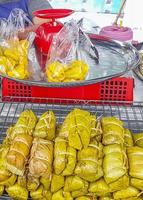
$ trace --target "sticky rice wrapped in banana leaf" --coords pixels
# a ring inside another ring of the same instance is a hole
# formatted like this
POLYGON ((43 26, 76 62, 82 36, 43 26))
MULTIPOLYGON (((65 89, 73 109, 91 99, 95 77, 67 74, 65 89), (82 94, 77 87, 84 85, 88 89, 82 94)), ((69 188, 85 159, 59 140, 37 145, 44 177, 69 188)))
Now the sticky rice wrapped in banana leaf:
POLYGON ((69 146, 70 146, 78 150, 81 150, 84 146, 84 148, 88 147, 90 140, 93 123, 93 117, 88 111, 77 109, 75 109, 69 113, 66 118, 61 128, 59 135, 63 137, 68 138, 69 146))
POLYGON ((65 200, 64 194, 62 189, 58 191, 54 193, 53 192, 52 199, 53 200, 65 200))
POLYGON ((103 176, 103 173, 101 165, 102 163, 102 159, 100 163, 99 160, 102 156, 102 145, 95 140, 92 140, 92 141, 87 148, 85 148, 78 152, 78 161, 75 170, 75 174, 76 174, 80 177, 87 181, 92 182, 97 180, 103 176))
POLYGON ((29 171, 30 175, 38 178, 41 177, 46 177, 47 179, 51 179, 52 174, 52 170, 53 154, 53 142, 51 142, 51 141, 39 138, 35 138, 33 141, 33 145, 31 151, 30 159, 29 164, 29 171))
POLYGON ((31 190, 30 195, 33 200, 51 200, 52 196, 52 193, 49 191, 43 189, 45 188, 41 185, 36 189, 38 190, 32 191, 31 190))
POLYGON ((95 182, 91 183, 90 184, 89 188, 89 192, 93 193, 97 196, 108 196, 110 193, 110 188, 109 187, 103 178, 95 182))
POLYGON ((60 175, 53 174, 52 176, 51 187, 51 192, 54 193, 58 191, 59 190, 64 187, 64 177, 60 175))
POLYGON ((11 198, 17 200, 27 200, 28 198, 28 190, 24 188, 17 184, 14 185, 7 188, 6 187, 6 191, 11 198))
POLYGON ((84 184, 84 187, 78 190, 72 192, 72 197, 74 198, 86 195, 88 194, 88 190, 89 184, 87 181, 83 180, 84 184))
POLYGON ((124 134, 124 145, 127 147, 133 146, 134 145, 133 138, 131 131, 129 129, 125 129, 124 134))
POLYGON ((23 134, 23 133, 31 135, 33 134, 33 131, 35 127, 37 122, 37 118, 35 114, 34 114, 32 110, 26 110, 22 112, 19 117, 14 127, 13 126, 12 137, 12 138, 16 137, 14 136, 18 134, 23 134))
POLYGON ((50 188, 51 182, 51 178, 49 179, 48 180, 46 176, 44 177, 43 175, 40 179, 41 186, 42 184, 44 188, 44 190, 49 190, 50 188))
POLYGON ((60 137, 58 137, 55 139, 54 152, 54 164, 53 162, 55 174, 59 175, 60 174, 62 173, 66 166, 66 158, 67 146, 67 142, 64 138, 60 137))
POLYGON ((129 185, 130 180, 129 182, 129 176, 127 175, 125 175, 123 176, 116 181, 109 184, 110 191, 113 192, 118 191, 124 189, 126 189, 129 185))
POLYGON ((4 186, 0 186, 0 196, 2 196, 4 192, 4 186))
POLYGON ((113 144, 111 145, 105 146, 103 152, 104 150, 105 157, 104 155, 103 164, 104 178, 107 183, 107 184, 112 183, 116 181, 127 173, 127 169, 126 167, 127 163, 127 159, 125 155, 125 152, 122 146, 118 144, 113 144))
POLYGON ((66 166, 63 172, 62 173, 63 177, 64 176, 72 175, 74 171, 76 163, 76 149, 75 149, 72 147, 68 146, 67 149, 66 155, 66 159, 67 163, 66 161, 66 166))
POLYGON ((143 133, 135 133, 137 134, 133 134, 133 137, 135 146, 139 146, 139 147, 143 148, 143 133))
POLYGON ((0 146, 0 185, 4 185, 5 181, 6 181, 11 177, 12 173, 8 170, 7 171, 6 164, 6 159, 5 159, 7 154, 9 150, 9 146, 5 144, 4 144, 0 146))
POLYGON ((97 200, 97 198, 95 197, 93 197, 89 195, 85 196, 82 196, 75 199, 76 200, 97 200))
POLYGON ((85 181, 84 180, 77 176, 67 176, 65 180, 64 191, 65 192, 71 192, 81 190, 84 188, 85 188, 85 181))
POLYGON ((55 138, 56 122, 56 118, 53 112, 52 111, 48 111, 46 112, 40 116, 40 117, 37 124, 36 125, 33 135, 35 137, 37 137, 49 140, 53 140, 55 138))
POLYGON ((123 122, 118 119, 114 117, 103 117, 101 121, 102 122, 103 136, 102 142, 104 145, 115 144, 115 143, 118 144, 123 144, 124 142, 124 133, 123 122))
POLYGON ((40 179, 38 178, 34 178, 36 177, 29 175, 31 174, 28 174, 27 179, 27 187, 28 191, 36 191, 40 185, 40 179))
POLYGON ((70 192, 63 192, 65 200, 73 200, 73 198, 70 192))
POLYGON ((138 189, 143 191, 143 180, 134 178, 131 178, 130 182, 131 186, 132 186, 138 189))
POLYGON ((27 163, 29 156, 30 150, 32 145, 33 137, 27 134, 22 134, 21 132, 21 134, 16 136, 13 141, 8 152, 6 156, 6 166, 8 170, 17 175, 22 176, 24 175, 25 167, 27 163))
MULTIPOLYGON (((92 128, 91 137, 95 137, 95 139, 99 142, 103 141, 102 140, 103 131, 101 126, 101 122, 99 121, 97 121, 95 128, 92 128)), ((95 121, 95 120, 94 119, 94 121, 95 121)))
POLYGON ((113 200, 113 198, 111 197, 99 197, 99 200, 113 200))
POLYGON ((140 191, 135 188, 131 186, 128 187, 128 188, 118 191, 114 193, 113 194, 114 199, 124 199, 138 197, 139 193, 139 192, 140 191))
POLYGON ((24 188, 27 188, 27 178, 25 174, 22 176, 18 176, 17 181, 18 185, 19 185, 24 188))
POLYGON ((143 179, 143 148, 138 147, 136 146, 132 146, 134 147, 130 147, 127 149, 127 153, 129 162, 129 175, 132 177, 140 179, 143 179))

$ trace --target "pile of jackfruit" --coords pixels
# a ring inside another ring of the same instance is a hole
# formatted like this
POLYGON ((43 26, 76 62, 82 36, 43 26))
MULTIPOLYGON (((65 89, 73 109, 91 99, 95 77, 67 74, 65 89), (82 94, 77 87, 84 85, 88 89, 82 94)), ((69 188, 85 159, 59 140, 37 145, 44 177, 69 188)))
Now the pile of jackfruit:
POLYGON ((47 64, 46 71, 46 78, 48 82, 68 82, 81 81, 86 79, 89 69, 88 65, 83 61, 77 60, 75 60, 68 64, 65 64, 58 61, 56 61, 48 65, 47 64))
POLYGON ((85 110, 74 109, 67 115, 62 124, 57 124, 55 114, 51 111, 47 111, 38 118, 32 110, 26 110, 21 113, 16 123, 8 129, 5 137, 0 147, 0 196, 6 191, 12 199, 19 200, 26 200, 30 197, 35 200, 111 200, 139 200, 143 199, 142 192, 143 194, 143 133, 133 134, 128 130, 124 128, 122 121, 114 117, 103 117, 99 120, 91 113, 85 110))
POLYGON ((28 54, 29 44, 28 40, 23 40, 19 41, 18 39, 16 40, 11 40, 5 41, 5 44, 1 45, 0 46, 0 74, 9 76, 10 77, 18 79, 28 79, 30 76, 28 68, 28 54))

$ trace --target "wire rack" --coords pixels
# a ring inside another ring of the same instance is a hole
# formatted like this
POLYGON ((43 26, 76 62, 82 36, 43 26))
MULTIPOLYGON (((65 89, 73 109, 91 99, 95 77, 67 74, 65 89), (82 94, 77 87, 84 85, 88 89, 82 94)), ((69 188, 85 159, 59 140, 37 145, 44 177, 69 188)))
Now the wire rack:
MULTIPOLYGON (((10 103, 5 102, 7 103, 0 102, 0 141, 1 143, 5 135, 7 128, 15 123, 21 112, 26 109, 32 109, 38 117, 39 116, 43 113, 48 110, 53 110, 56 116, 58 125, 59 124, 61 124, 65 118, 66 115, 74 108, 79 108, 84 109, 89 111, 93 114, 96 114, 98 119, 99 118, 103 116, 114 116, 124 121, 124 125, 135 133, 139 132, 143 132, 143 102, 134 102, 136 103, 132 104, 129 102, 109 102, 90 101, 76 100, 50 99, 46 99, 48 103, 41 103, 46 100, 44 99, 38 99, 40 103, 26 103, 12 102, 13 100, 12 98, 10 103)), ((10 198, 6 195, 8 194, 4 194, 0 199, 4 200, 5 199, 9 200, 10 198)), ((25 98, 22 99, 25 100, 25 98)), ((28 100, 31 101, 31 99, 28 100)), ((35 99, 32 100, 35 101, 35 99)))
POLYGON ((132 104, 128 102, 107 102, 91 101, 75 100, 51 99, 47 99, 47 103, 42 103, 43 99, 39 99, 39 103, 21 103, 17 102, 4 103, 0 102, 0 140, 1 142, 4 136, 5 136, 6 130, 8 127, 14 124, 22 111, 26 109, 32 109, 38 117, 39 116, 43 113, 48 110, 52 110, 55 114, 57 119, 57 123, 60 124, 62 123, 66 116, 71 110, 75 108, 79 108, 84 109, 89 111, 93 114, 96 114, 98 119, 99 118, 103 116, 114 116, 118 118, 123 121, 124 121, 124 125, 135 133, 139 132, 143 132, 143 102, 136 102, 132 104))

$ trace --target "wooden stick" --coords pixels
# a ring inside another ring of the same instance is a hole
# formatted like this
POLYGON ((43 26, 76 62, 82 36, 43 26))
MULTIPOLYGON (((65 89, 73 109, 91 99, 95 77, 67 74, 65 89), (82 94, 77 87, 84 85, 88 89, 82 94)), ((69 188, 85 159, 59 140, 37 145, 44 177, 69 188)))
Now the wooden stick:
POLYGON ((126 1, 127 0, 123 0, 121 7, 117 16, 115 20, 114 24, 117 25, 118 20, 122 12, 122 11, 124 8, 126 1))

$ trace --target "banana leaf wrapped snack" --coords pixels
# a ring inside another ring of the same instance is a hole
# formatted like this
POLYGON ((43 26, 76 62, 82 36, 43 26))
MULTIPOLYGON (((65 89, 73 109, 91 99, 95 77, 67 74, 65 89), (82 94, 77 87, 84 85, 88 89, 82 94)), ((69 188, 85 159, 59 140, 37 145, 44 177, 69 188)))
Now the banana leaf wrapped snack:
POLYGON ((135 188, 131 186, 128 187, 128 188, 118 191, 114 193, 113 194, 114 199, 125 199, 129 198, 133 199, 135 196, 137 198, 139 194, 139 190, 138 190, 135 188))
POLYGON ((64 176, 72 175, 74 171, 76 163, 76 150, 68 145, 68 143, 65 138, 59 137, 58 136, 55 140, 54 153, 54 166, 55 174, 59 175, 62 174, 64 176))
POLYGON ((54 113, 52 111, 48 111, 46 112, 40 116, 40 118, 35 128, 35 130, 33 134, 34 137, 37 137, 49 140, 53 140, 55 137, 56 121, 56 119, 54 113))
POLYGON ((124 144, 124 133, 123 122, 114 117, 103 117, 101 121, 102 123, 103 133, 103 137, 102 142, 104 145, 115 144, 115 143, 120 144, 124 144))
POLYGON ((75 174, 87 181, 92 182, 97 180, 103 176, 102 163, 102 159, 101 159, 103 155, 102 152, 102 145, 95 140, 93 140, 89 145, 87 148, 85 148, 78 152, 78 161, 75 170, 75 174))
POLYGON ((37 178, 44 177, 48 179, 51 179, 52 174, 52 170, 53 154, 53 143, 51 141, 42 139, 40 138, 34 138, 33 142, 33 146, 32 146, 30 158, 29 165, 29 174, 32 176, 37 178))
POLYGON ((114 182, 118 180, 120 178, 126 174, 127 174, 127 166, 126 168, 127 163, 127 159, 125 155, 125 152, 122 146, 118 144, 114 144, 106 146, 105 145, 103 152, 104 150, 105 157, 104 155, 103 164, 104 178, 106 182, 107 183, 109 184, 114 182))
POLYGON ((143 180, 134 178, 131 178, 130 182, 131 186, 132 186, 142 191, 143 191, 143 180))
POLYGON ((90 141, 92 128, 93 121, 93 117, 88 111, 77 109, 75 109, 69 113, 66 118, 61 128, 59 135, 60 136, 67 138, 68 138, 68 140, 69 146, 70 146, 78 150, 80 150, 83 148, 89 147, 88 146, 90 141))
POLYGON ((27 163, 29 157, 30 149, 31 148, 33 139, 32 136, 31 136, 27 134, 19 134, 21 135, 17 135, 14 139, 6 156, 6 166, 8 170, 17 175, 23 176, 23 175, 25 171, 25 167, 27 163))
POLYGON ((129 162, 129 175, 132 177, 139 179, 143 179, 143 148, 136 146, 132 146, 134 147, 130 147, 127 149, 127 153, 129 162))
POLYGON ((60 175, 53 174, 51 184, 51 192, 54 193, 58 191, 59 190, 64 187, 64 177, 60 175))
POLYGON ((95 197, 93 197, 89 195, 85 196, 82 196, 75 199, 76 200, 97 200, 97 198, 95 197))
POLYGON ((37 190, 33 191, 30 192, 30 195, 33 200, 51 200, 52 196, 51 192, 49 191, 44 190, 44 187, 41 185, 40 185, 37 190))
POLYGON ((14 127, 13 126, 12 136, 10 137, 14 138, 15 136, 15 135, 19 134, 23 134, 23 133, 31 135, 33 134, 33 131, 37 122, 37 118, 35 114, 34 114, 32 110, 26 110, 22 112, 19 117, 14 127))
POLYGON ((137 133, 132 135, 134 136, 133 137, 135 146, 138 146, 143 148, 143 133, 137 133))
POLYGON ((124 145, 127 147, 133 146, 134 144, 133 137, 131 131, 129 129, 125 129, 124 134, 124 145))
POLYGON ((25 188, 24 188, 17 184, 11 186, 7 188, 6 187, 6 191, 8 194, 12 199, 23 200, 27 200, 28 198, 28 190, 25 188))
POLYGON ((88 186, 89 186, 88 182, 84 180, 77 176, 67 176, 65 180, 64 188, 64 192, 71 192, 73 198, 74 198, 85 195, 88 193, 88 186))
POLYGON ((108 196, 110 193, 110 189, 108 185, 103 178, 95 182, 91 183, 90 184, 89 188, 89 192, 93 193, 97 196, 108 196))

